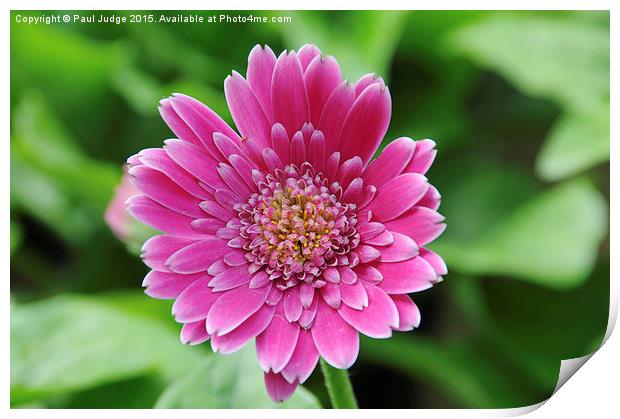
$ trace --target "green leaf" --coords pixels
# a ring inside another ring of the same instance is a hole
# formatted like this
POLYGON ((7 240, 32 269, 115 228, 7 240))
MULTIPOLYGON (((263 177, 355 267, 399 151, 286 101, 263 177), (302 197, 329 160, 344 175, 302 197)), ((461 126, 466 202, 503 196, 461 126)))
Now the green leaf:
POLYGON ((14 111, 13 120, 13 146, 19 153, 23 162, 50 179, 62 189, 66 194, 99 213, 105 208, 120 177, 120 170, 113 165, 94 160, 83 154, 55 114, 38 93, 32 92, 26 95, 14 111))
POLYGON ((609 107, 598 113, 567 113, 561 116, 552 128, 550 133, 537 157, 536 170, 540 177, 549 181, 555 181, 575 174, 608 160, 610 152, 610 130, 609 107))
POLYGON ((535 17, 524 12, 499 12, 459 30, 450 37, 452 46, 457 53, 463 54, 480 66, 498 72, 527 94, 552 100, 563 107, 567 114, 561 117, 546 141, 538 158, 537 171, 544 180, 558 180, 577 173, 609 159, 609 27, 605 20, 583 18, 590 16, 610 16, 604 12, 582 12, 560 18, 542 13, 535 17))
POLYGON ((402 334, 386 340, 376 340, 362 337, 360 355, 364 360, 396 369, 397 371, 406 373, 418 379, 426 380, 437 389, 454 401, 471 408, 490 408, 515 407, 515 400, 523 406, 541 401, 530 399, 526 391, 499 371, 496 366, 470 344, 447 342, 436 342, 421 336, 409 337, 402 334))
POLYGON ((121 44, 115 44, 97 41, 74 30, 66 30, 65 25, 28 25, 16 22, 15 14, 39 16, 38 12, 22 11, 11 11, 11 67, 12 81, 28 85, 33 83, 44 88, 46 93, 58 100, 61 105, 76 109, 83 108, 83 104, 97 98, 107 86, 109 75, 118 59, 122 57, 124 52, 121 44))
POLYGON ((561 184, 543 192, 518 207, 484 233, 468 242, 450 241, 439 241, 431 246, 445 257, 450 267, 468 274, 495 274, 511 276, 554 288, 570 288, 581 284, 590 273, 596 260, 598 246, 606 231, 607 223, 607 204, 592 184, 582 179, 576 179, 561 184))
POLYGON ((496 363, 509 363, 514 373, 504 366, 507 374, 514 374, 513 379, 522 376, 527 379, 532 390, 548 394, 555 388, 558 376, 557 368, 560 360, 582 356, 590 352, 590 344, 595 336, 602 337, 607 321, 607 304, 601 304, 608 294, 609 274, 597 269, 582 286, 569 290, 555 290, 516 280, 488 278, 482 279, 452 273, 449 278, 451 287, 446 288, 457 307, 449 313, 444 321, 458 328, 458 322, 465 322, 482 340, 481 346, 496 353, 499 358, 496 363))
POLYGON ((249 345, 235 354, 214 356, 204 361, 183 378, 170 386, 161 396, 154 407, 159 408, 296 408, 301 409, 320 408, 319 403, 313 395, 302 387, 298 387, 294 395, 286 402, 279 404, 272 402, 269 398, 264 387, 263 373, 256 360, 254 345, 249 345))
MULTIPOLYGON (((122 307, 119 303, 109 304, 105 296, 89 297, 73 295, 63 295, 27 304, 18 304, 13 301, 11 307, 11 404, 17 404, 87 389, 153 372, 159 374, 167 380, 183 375, 202 359, 199 349, 181 346, 175 332, 154 318, 122 307)), ((135 298, 145 299, 137 293, 135 298)))
POLYGON ((290 48, 297 49, 306 43, 311 42, 317 44, 324 54, 329 54, 335 56, 340 64, 345 78, 351 80, 355 80, 363 74, 374 72, 385 79, 389 77, 389 66, 401 35, 408 12, 398 11, 359 11, 353 14, 346 12, 331 12, 327 13, 314 11, 292 12, 286 11, 284 15, 292 15, 295 25, 283 25, 283 34, 287 44, 290 48))
POLYGON ((10 224, 10 254, 12 255, 20 246, 23 240, 23 235, 21 225, 11 219, 10 224))
POLYGON ((157 112, 158 103, 163 97, 160 86, 160 82, 156 79, 148 74, 140 71, 132 64, 127 63, 125 64, 119 64, 111 79, 112 86, 118 94, 125 98, 127 102, 133 109, 137 113, 143 116, 155 116, 157 112))
POLYGON ((132 65, 121 65, 112 78, 112 84, 117 93, 124 98, 131 107, 139 114, 145 116, 154 116, 158 114, 159 101, 175 93, 181 93, 191 96, 204 103, 225 119, 232 122, 224 96, 223 91, 217 91, 203 83, 197 83, 181 79, 175 80, 167 84, 162 84, 156 79, 132 65), (126 87, 131 85, 131 89, 126 87))
POLYGON ((71 243, 76 243, 86 238, 93 231, 95 226, 90 216, 83 206, 73 204, 63 191, 48 176, 27 164, 21 152, 14 146, 11 151, 11 200, 19 205, 19 209, 27 212, 45 223, 65 240, 71 243))
POLYGON ((533 16, 523 12, 498 12, 456 31, 452 36, 452 45, 455 50, 467 56, 480 66, 496 71, 514 83, 523 91, 532 95, 551 99, 567 108, 586 110, 609 99, 609 29, 593 21, 577 18, 557 18, 543 13, 533 16))
POLYGON ((540 364, 552 360, 568 359, 583 356, 591 352, 593 343, 601 344, 607 327, 609 312, 609 268, 603 261, 580 287, 569 290, 554 290, 519 281, 496 281, 488 280, 485 288, 489 309, 487 318, 493 323, 497 336, 493 341, 515 351, 514 355, 528 361, 533 365, 538 365, 539 374, 544 371, 540 364))
POLYGON ((57 399, 47 402, 47 408, 84 409, 150 409, 166 386, 166 382, 159 377, 151 375, 147 375, 118 382, 107 384, 101 386, 76 393, 69 396, 62 396, 57 399))
POLYGON ((502 165, 498 163, 483 161, 477 156, 469 156, 460 154, 454 157, 438 158, 430 174, 430 178, 438 187, 442 195, 442 203, 439 211, 448 218, 448 227, 439 240, 454 241, 461 243, 468 243, 477 239, 505 217, 507 213, 514 211, 519 205, 533 197, 537 190, 535 183, 531 175, 508 164, 502 165))

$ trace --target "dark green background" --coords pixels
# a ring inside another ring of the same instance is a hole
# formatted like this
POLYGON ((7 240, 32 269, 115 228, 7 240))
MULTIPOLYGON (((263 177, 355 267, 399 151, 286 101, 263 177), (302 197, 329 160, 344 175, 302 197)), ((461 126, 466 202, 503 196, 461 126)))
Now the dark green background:
MULTIPOLYGON (((230 121, 223 94, 223 80, 234 68, 244 74, 250 48, 267 42, 276 52, 311 42, 338 59, 349 80, 374 71, 387 81, 393 97, 393 118, 386 142, 400 135, 435 139, 440 154, 428 175, 444 196, 440 210, 447 218, 448 230, 432 247, 445 257, 450 271, 443 283, 413 297, 423 312, 420 329, 385 340, 363 339, 360 357, 350 373, 361 408, 512 407, 534 404, 548 397, 554 389, 561 359, 581 356, 600 346, 607 324, 609 292, 608 200, 609 190, 609 13, 605 12, 415 12, 253 12, 262 16, 293 16, 290 24, 184 24, 96 25, 80 24, 28 25, 15 23, 15 15, 38 15, 42 12, 11 12, 11 402, 14 407, 153 407, 269 407, 251 350, 231 358, 211 355, 209 345, 187 348, 178 343, 178 327, 169 314, 170 304, 145 297, 139 287, 146 270, 132 248, 114 238, 101 217, 119 179, 125 158, 143 148, 157 147, 172 134, 157 115, 157 100, 177 91, 199 98, 230 121)), ((301 392, 284 407, 308 407, 329 404, 318 369, 301 392)))

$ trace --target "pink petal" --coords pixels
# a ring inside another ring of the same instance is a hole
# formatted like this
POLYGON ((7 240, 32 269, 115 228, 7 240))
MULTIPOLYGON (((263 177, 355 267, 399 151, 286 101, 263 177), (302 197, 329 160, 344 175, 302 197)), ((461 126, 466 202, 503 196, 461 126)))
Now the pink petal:
POLYGON ((259 148, 263 146, 268 146, 270 142, 270 137, 271 125, 265 114, 257 98, 246 80, 238 73, 233 71, 232 75, 226 78, 224 84, 224 89, 227 103, 234 121, 243 138, 243 142, 247 143, 251 142, 259 148))
MULTIPOLYGON (((244 157, 245 158, 250 158, 242 149, 243 144, 239 141, 235 141, 225 135, 217 132, 213 134, 213 141, 218 150, 220 151, 221 155, 224 159, 228 159, 232 154, 236 154, 244 157)), ((218 158, 217 160, 218 162, 223 161, 222 159, 218 158)))
POLYGON ((189 286, 181 293, 172 306, 172 313, 176 321, 185 323, 199 321, 197 320, 205 319, 216 301, 224 295, 223 293, 215 293, 209 288, 208 283, 211 278, 206 276, 196 281, 189 286))
POLYGON ((159 171, 184 190, 194 196, 201 199, 207 199, 211 196, 206 190, 199 185, 195 177, 181 167, 169 157, 165 150, 160 148, 141 150, 139 159, 141 163, 151 168, 159 171))
POLYGON ((203 277, 203 273, 188 275, 184 275, 173 273, 151 270, 145 277, 141 286, 146 287, 145 293, 151 297, 161 299, 174 299, 185 289, 195 281, 203 277))
POLYGON ((357 155, 345 161, 341 166, 340 165, 338 176, 340 180, 340 185, 344 188, 346 188, 352 180, 360 176, 362 172, 363 165, 361 160, 357 155))
POLYGON ((300 297, 300 301, 303 308, 309 308, 313 301, 315 289, 310 285, 304 282, 300 284, 300 292, 299 290, 300 297))
POLYGON ((312 44, 305 44, 299 49, 298 54, 299 60, 301 64, 304 71, 306 70, 309 65, 315 57, 320 55, 321 53, 320 49, 316 45, 312 44))
POLYGON ((272 142, 272 146, 273 150, 277 153, 281 161, 288 164, 291 160, 290 152, 289 137, 283 125, 279 123, 273 125, 271 133, 272 142))
POLYGON ((282 376, 289 382, 297 382, 301 383, 305 382, 314 370, 319 359, 319 354, 314 343, 311 332, 305 330, 301 330, 298 338, 297 345, 288 363, 281 372, 282 376))
POLYGON ((365 222, 358 225, 358 231, 363 241, 375 237, 383 232, 386 228, 384 224, 377 222, 365 222))
POLYGON ((238 137, 232 128, 218 115, 207 106, 195 99, 185 95, 176 93, 169 99, 173 108, 180 117, 200 140, 203 145, 209 150, 212 155, 217 155, 212 139, 214 132, 219 132, 232 138, 237 139, 238 137))
POLYGON ((211 280, 208 285, 213 288, 213 292, 225 291, 250 283, 250 276, 247 265, 234 267, 220 273, 211 280))
POLYGON ((446 227, 442 222, 445 218, 434 210, 425 207, 417 206, 411 209, 396 219, 386 222, 386 226, 389 230, 407 235, 416 241, 418 245, 422 246, 434 240, 439 237, 446 227))
POLYGON ((381 255, 380 262, 399 262, 408 260, 418 255, 418 245, 409 237, 399 233, 392 233, 394 237, 394 242, 390 245, 381 248, 381 255))
POLYGON ((319 353, 325 360, 329 364, 337 368, 343 369, 347 369, 353 365, 359 353, 359 337, 358 332, 347 323, 343 319, 336 310, 324 303, 319 303, 315 319, 311 331, 314 342, 319 353))
POLYGON ((199 205, 202 210, 207 214, 225 223, 232 219, 235 215, 232 211, 232 209, 228 209, 216 202, 207 200, 208 201, 202 201, 199 205))
POLYGON ((379 284, 383 279, 381 272, 372 266, 365 264, 363 264, 358 266, 353 269, 357 276, 357 278, 368 283, 375 285, 379 284))
POLYGON ((256 339, 256 349, 259 363, 262 369, 266 372, 272 371, 278 373, 284 368, 291 358, 297 344, 300 328, 296 323, 291 323, 284 318, 281 308, 278 308, 270 324, 256 339))
POLYGON ((359 202, 357 207, 361 209, 367 207, 368 204, 373 200, 376 193, 377 189, 374 185, 368 185, 365 187, 364 194, 364 199, 359 202))
POLYGON ((345 120, 340 141, 340 148, 342 156, 345 160, 354 156, 360 156, 365 166, 370 160, 376 151, 386 132, 390 121, 391 113, 391 97, 388 89, 379 84, 372 84, 362 92, 353 105, 345 120))
POLYGON ((399 319, 398 327, 394 328, 394 330, 401 331, 409 331, 419 327, 421 316, 420 312, 416 304, 412 301, 410 297, 406 295, 392 295, 391 297, 398 311, 399 319))
POLYGON ((360 261, 363 263, 367 263, 379 258, 382 256, 380 251, 371 246, 365 245, 361 245, 356 248, 355 252, 359 257, 360 261))
POLYGON ((215 199, 222 207, 227 208, 233 208, 237 204, 243 202, 241 198, 235 193, 227 189, 219 189, 215 191, 215 199))
POLYGON ((362 281, 358 281, 353 284, 349 285, 344 283, 340 284, 340 288, 341 298, 344 303, 348 306, 354 309, 358 310, 362 310, 363 308, 368 306, 368 296, 365 288, 362 281))
POLYGON ((247 264, 247 262, 245 258, 246 252, 241 250, 234 250, 224 256, 224 261, 227 265, 232 266, 239 266, 247 264))
POLYGON ((286 319, 290 322, 295 322, 300 318, 302 311, 302 306, 300 298, 300 287, 294 287, 288 288, 285 292, 283 303, 284 311, 286 319))
POLYGON ((216 233, 216 237, 228 240, 238 238, 238 230, 236 230, 225 228, 220 228, 216 233))
POLYGON ((222 335, 228 333, 237 327, 264 305, 265 300, 271 288, 271 283, 261 288, 253 289, 246 287, 240 287, 225 292, 212 307, 207 318, 207 332, 212 335, 216 333, 222 335))
POLYGON ((183 325, 180 335, 180 339, 182 344, 196 345, 204 342, 208 340, 210 336, 206 332, 205 320, 203 319, 198 321, 184 324, 183 325))
POLYGON ((382 86, 386 86, 382 78, 378 76, 373 73, 369 73, 361 77, 355 84, 355 89, 356 97, 359 97, 364 90, 369 86, 376 83, 380 84, 382 86))
POLYGON ((446 264, 440 256, 434 252, 426 248, 420 248, 420 256, 424 258, 433 268, 438 276, 442 276, 447 274, 448 272, 446 264))
POLYGON ((308 152, 308 160, 313 166, 317 171, 322 171, 324 163, 325 157, 325 140, 322 132, 317 130, 312 133, 309 143, 308 152))
POLYGON ((269 46, 256 45, 250 53, 248 60, 247 79, 248 83, 260 104, 268 120, 273 121, 271 99, 271 83, 273 72, 276 62, 276 57, 269 46))
POLYGON ((340 276, 337 268, 333 267, 327 267, 323 272, 323 277, 326 281, 331 283, 336 284, 341 281, 340 280, 340 276))
POLYGON ((148 197, 165 207, 187 216, 197 218, 201 217, 201 212, 199 207, 200 199, 190 194, 175 183, 163 173, 146 166, 132 166, 128 172, 134 185, 148 197))
MULTIPOLYGON (((254 162, 251 162, 247 159, 241 155, 231 154, 229 157, 229 161, 231 165, 235 170, 239 176, 252 191, 256 191, 256 184, 252 176, 252 173, 255 168, 253 165, 254 162)), ((233 191, 238 194, 239 194, 239 191, 233 191)))
POLYGON ((271 291, 270 291, 265 300, 265 303, 270 305, 274 305, 278 304, 281 300, 283 296, 283 291, 276 287, 272 287, 271 291))
POLYGON ((381 273, 383 277, 383 281, 378 286, 389 294, 403 294, 421 291, 430 288, 436 278, 436 274, 431 265, 421 256, 418 256, 403 262, 395 263, 381 263, 377 264, 377 268, 381 273))
POLYGON ((349 85, 345 80, 339 86, 335 88, 327 100, 324 106, 319 120, 318 127, 324 134, 326 143, 326 154, 329 155, 335 151, 339 150, 341 133, 343 128, 344 121, 355 101, 355 93, 353 87, 349 85))
POLYGON ((294 50, 287 54, 285 50, 278 58, 273 74, 271 91, 272 97, 272 105, 274 121, 282 123, 290 137, 305 124, 309 119, 308 99, 303 74, 303 69, 298 57, 294 50))
POLYGON ((224 163, 220 163, 217 169, 217 171, 222 179, 231 190, 242 196, 247 197, 251 196, 252 190, 243 179, 236 170, 229 165, 224 163))
POLYGON ((291 140, 291 162, 299 166, 306 161, 305 142, 301 131, 297 131, 293 136, 291 140))
POLYGON ((388 295, 378 287, 369 284, 365 284, 366 290, 368 297, 368 306, 361 311, 352 308, 347 305, 342 305, 338 312, 343 319, 361 333, 373 338, 386 338, 391 337, 392 332, 392 328, 398 327, 398 312, 394 303, 388 295))
POLYGON ((246 243, 246 239, 242 237, 234 237, 227 242, 228 246, 232 248, 237 248, 241 249, 244 245, 246 243))
POLYGON ((224 222, 215 218, 199 218, 191 222, 192 229, 200 233, 209 234, 214 235, 220 228, 224 227, 224 222))
POLYGON ((401 137, 391 142, 386 146, 377 159, 373 160, 368 166, 365 172, 364 177, 368 184, 372 184, 379 187, 400 174, 410 162, 416 146, 416 142, 409 138, 405 137, 401 137))
MULTIPOLYGON (((340 153, 336 151, 331 154, 326 161, 324 167, 325 176, 327 179, 331 179, 335 177, 337 173, 339 167, 340 157, 340 153)), ((327 143, 326 146, 327 148, 327 143)))
POLYGON ((383 232, 373 238, 364 240, 364 243, 374 246, 387 246, 393 244, 394 240, 394 237, 391 231, 385 229, 383 232))
POLYGON ((197 239, 205 236, 191 228, 191 223, 193 218, 180 214, 163 206, 143 195, 138 195, 132 197, 127 200, 126 205, 127 211, 131 216, 147 225, 163 232, 180 236, 197 239))
POLYGON ((340 308, 341 304, 341 298, 339 286, 331 283, 328 283, 320 289, 320 293, 324 301, 330 306, 336 309, 340 308))
POLYGON ((263 159, 268 170, 272 173, 277 169, 283 169, 284 165, 277 154, 273 149, 269 148, 265 148, 262 153, 263 159))
POLYGON ((204 146, 200 140, 191 129, 176 112, 172 106, 170 99, 167 98, 160 101, 159 111, 162 118, 174 133, 176 137, 199 146, 204 146))
POLYGON ((171 158, 173 160, 187 171, 193 175, 202 182, 213 189, 225 188, 226 187, 216 171, 218 162, 213 157, 206 153, 200 148, 190 143, 174 139, 166 140, 164 149, 171 158))
POLYGON ((313 299, 309 307, 302 310, 302 314, 298 322, 301 327, 305 329, 309 329, 312 325, 317 311, 318 305, 320 298, 317 297, 313 299))
POLYGON ((379 189, 374 199, 368 207, 376 218, 383 222, 396 218, 405 212, 424 196, 429 186, 426 178, 422 175, 414 173, 409 173, 400 175, 387 182, 379 189))
POLYGON ((266 285, 271 281, 268 276, 264 271, 260 271, 260 272, 255 273, 250 282, 250 288, 259 288, 266 285))
POLYGON ((340 266, 338 268, 340 276, 341 282, 349 285, 353 284, 357 282, 357 275, 352 269, 347 266, 340 266))
POLYGON ((275 311, 275 306, 263 305, 259 310, 242 323, 236 328, 228 333, 221 335, 216 335, 212 337, 211 342, 212 349, 223 354, 227 354, 235 352, 245 345, 249 341, 264 331, 271 322, 275 311))
POLYGON ((357 178, 350 182, 343 194, 341 198, 341 202, 357 203, 361 201, 364 197, 364 182, 362 178, 357 178))
POLYGON ((283 378, 281 374, 276 374, 272 372, 264 373, 265 386, 269 396, 274 402, 279 403, 284 401, 290 398, 293 395, 298 385, 297 381, 291 384, 283 378))
POLYGON ((441 196, 437 189, 433 186, 429 184, 429 189, 416 205, 426 207, 435 210, 439 208, 441 200, 441 196))
POLYGON ((167 267, 174 272, 184 274, 190 274, 200 272, 206 272, 210 265, 217 260, 222 258, 230 249, 224 240, 213 237, 208 238, 195 242, 179 250, 170 256, 166 262, 167 267))
POLYGON ((159 235, 149 238, 143 245, 141 251, 141 256, 144 262, 149 268, 160 271, 168 271, 168 269, 165 265, 165 263, 170 256, 179 250, 195 242, 197 240, 165 235, 159 235))
POLYGON ((424 174, 428 171, 434 160, 437 152, 435 149, 436 143, 432 140, 426 139, 424 140, 416 141, 416 149, 413 157, 411 161, 404 171, 409 172, 424 174))
POLYGON ((329 96, 332 92, 342 81, 342 75, 337 61, 330 55, 324 59, 320 56, 316 56, 308 66, 304 74, 304 78, 308 95, 310 114, 310 120, 314 125, 318 124, 322 109, 329 96))
POLYGON ((229 266, 222 260, 217 260, 208 267, 207 273, 212 276, 215 276, 228 269, 229 269, 229 266))

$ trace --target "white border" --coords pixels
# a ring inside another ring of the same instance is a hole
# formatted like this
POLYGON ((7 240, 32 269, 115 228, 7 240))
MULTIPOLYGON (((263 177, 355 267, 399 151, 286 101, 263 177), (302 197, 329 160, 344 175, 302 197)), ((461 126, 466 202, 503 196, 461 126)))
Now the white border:
MULTIPOLYGON (((1 407, 11 416, 22 418, 40 417, 65 418, 89 416, 95 418, 114 416, 118 418, 153 418, 184 417, 191 418, 218 417, 235 418, 245 416, 246 412, 257 417, 290 418, 292 412, 283 410, 177 410, 173 411, 157 410, 9 410, 10 392, 10 357, 9 342, 10 320, 9 295, 10 291, 9 220, 10 216, 9 199, 10 150, 9 67, 10 57, 9 22, 9 10, 41 10, 53 8, 60 10, 86 9, 119 10, 125 9, 144 10, 202 9, 219 10, 296 10, 313 9, 338 10, 360 9, 373 10, 380 6, 387 10, 405 9, 434 10, 444 9, 455 10, 493 9, 498 10, 550 10, 559 9, 582 10, 611 10, 611 93, 611 116, 617 116, 618 104, 618 42, 619 36, 618 1, 603 0, 577 1, 529 0, 513 1, 483 0, 464 2, 444 0, 426 1, 406 1, 383 0, 379 3, 366 0, 342 1, 337 4, 332 0, 315 0, 311 2, 271 0, 256 2, 234 0, 215 2, 146 0, 134 1, 129 6, 127 1, 115 0, 89 2, 70 0, 20 2, 10 0, 3 3, 5 20, 0 30, 3 60, 1 65, 2 83, 2 148, 0 168, 2 198, 0 213, 2 218, 0 247, 3 260, 4 300, 1 324, 3 340, 0 347, 4 376, 0 383, 1 407)), ((618 410, 617 379, 620 374, 620 338, 610 334, 616 322, 618 309, 619 274, 617 260, 611 259, 611 298, 607 340, 602 349, 595 353, 582 369, 547 402, 526 408, 497 410, 382 410, 381 415, 410 416, 421 418, 448 417, 503 417, 520 415, 535 410, 531 415, 538 418, 563 417, 582 417, 587 414, 597 417, 609 417, 618 410)), ((619 214, 618 195, 614 192, 618 184, 618 163, 617 120, 612 117, 611 124, 611 151, 611 214, 619 214)), ((293 414, 302 417, 318 416, 361 417, 374 417, 376 413, 368 410, 356 411, 323 411, 298 411, 293 414)), ((619 255, 616 239, 619 224, 611 216, 610 225, 610 253, 619 255)))

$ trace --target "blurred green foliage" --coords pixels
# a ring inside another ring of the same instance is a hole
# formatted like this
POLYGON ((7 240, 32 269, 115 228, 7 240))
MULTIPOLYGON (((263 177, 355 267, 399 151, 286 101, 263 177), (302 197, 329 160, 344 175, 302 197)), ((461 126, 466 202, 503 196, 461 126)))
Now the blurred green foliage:
POLYGON ((303 388, 298 391, 288 400, 282 404, 274 405, 265 392, 263 384, 263 373, 256 360, 254 345, 250 344, 238 352, 220 358, 213 356, 194 366, 190 373, 180 378, 161 395, 155 404, 155 408, 275 408, 297 408, 310 409, 320 407, 315 397, 307 390, 303 388))
MULTIPOLYGON (((138 289, 146 270, 134 253, 113 237, 103 222, 103 212, 120 179, 123 160, 143 148, 156 147, 172 135, 157 115, 157 101, 176 91, 197 97, 230 121, 223 93, 223 79, 234 69, 245 72, 247 52, 257 43, 268 43, 276 52, 312 41, 338 59, 349 81, 372 71, 388 80, 393 100, 393 118, 386 142, 400 135, 435 138, 440 155, 428 176, 441 192, 449 229, 432 247, 446 258, 450 272, 443 283, 413 296, 423 312, 421 329, 386 340, 363 339, 359 361, 352 369, 353 384, 362 407, 515 407, 540 402, 554 391, 560 360, 583 355, 599 346, 606 329, 609 294, 608 200, 609 116, 609 14, 604 12, 484 12, 480 11, 352 12, 260 12, 267 16, 292 16, 292 23, 244 24, 25 25, 16 22, 14 16, 41 13, 14 11, 11 20, 11 402, 16 407, 275 407, 264 394, 262 378, 250 348, 229 357, 212 356, 207 345, 188 348, 178 343, 178 327, 169 315, 170 303, 148 299, 138 289)), ((304 389, 282 407, 330 406, 317 370, 304 389)))

